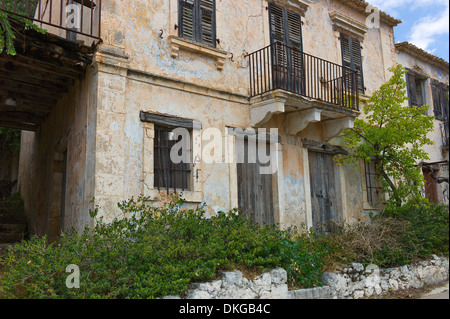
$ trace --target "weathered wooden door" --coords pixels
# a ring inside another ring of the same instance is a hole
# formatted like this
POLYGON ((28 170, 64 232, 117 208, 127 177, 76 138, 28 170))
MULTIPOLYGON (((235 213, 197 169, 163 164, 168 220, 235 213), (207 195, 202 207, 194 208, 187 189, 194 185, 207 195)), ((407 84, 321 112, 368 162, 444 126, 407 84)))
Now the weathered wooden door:
POLYGON ((425 194, 428 199, 433 202, 437 202, 438 200, 437 188, 437 184, 435 180, 433 179, 432 174, 433 172, 428 168, 423 168, 423 173, 425 181, 425 194))
POLYGON ((272 182, 273 175, 269 174, 261 174, 260 168, 266 165, 260 163, 260 162, 256 151, 256 163, 249 163, 248 159, 249 147, 248 139, 246 137, 244 141, 244 163, 237 163, 238 191, 238 202, 239 208, 244 216, 260 226, 265 225, 274 225, 273 184, 272 182))
POLYGON ((311 190, 312 216, 313 228, 327 232, 332 232, 335 224, 333 222, 339 222, 337 207, 337 200, 335 182, 335 174, 334 169, 333 156, 329 154, 309 151, 310 182, 311 190))

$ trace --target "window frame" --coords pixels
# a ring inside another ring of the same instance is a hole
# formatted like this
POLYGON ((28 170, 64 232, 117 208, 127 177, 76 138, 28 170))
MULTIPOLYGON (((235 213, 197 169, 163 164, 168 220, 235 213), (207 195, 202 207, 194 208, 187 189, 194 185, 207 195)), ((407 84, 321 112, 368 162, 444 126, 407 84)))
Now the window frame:
POLYGON ((431 86, 433 106, 433 112, 437 120, 444 121, 448 121, 449 114, 449 102, 446 96, 446 92, 448 95, 449 89, 447 84, 439 81, 435 79, 431 79, 431 86))
POLYGON ((344 32, 340 32, 341 52, 342 66, 347 67, 354 71, 356 71, 360 74, 361 82, 360 84, 358 80, 358 89, 361 94, 365 94, 365 90, 366 90, 364 82, 363 60, 362 51, 362 44, 360 40, 344 32), (358 49, 359 56, 358 58, 361 62, 360 66, 355 64, 355 58, 353 50, 353 42, 356 42, 358 49), (344 37, 348 39, 348 48, 350 57, 350 61, 346 61, 345 59, 344 44, 343 39, 344 37))
POLYGON ((179 140, 171 140, 170 135, 177 126, 164 125, 160 124, 154 124, 154 129, 155 133, 154 138, 154 165, 153 169, 154 179, 154 187, 160 191, 166 189, 168 194, 172 189, 177 195, 177 192, 192 191, 192 151, 192 129, 184 128, 189 131, 189 144, 190 153, 189 158, 189 163, 182 162, 177 164, 173 163, 170 158, 170 153, 173 146, 181 141, 179 140), (160 133, 167 133, 167 138, 161 140, 162 134, 160 133), (181 186, 177 182, 179 177, 181 177, 181 186), (163 157, 167 158, 167 163, 164 163, 163 157), (162 153, 166 151, 166 155, 162 153))
POLYGON ((425 93, 426 91, 426 83, 428 78, 413 71, 413 70, 406 68, 407 72, 405 76, 407 87, 408 103, 410 107, 421 107, 427 104, 427 97, 425 93), (419 103, 419 99, 418 90, 420 84, 420 92, 422 99, 422 104, 419 103))
POLYGON ((216 0, 211 0, 213 5, 213 9, 211 19, 211 32, 212 30, 211 39, 211 43, 203 40, 203 28, 202 15, 201 0, 193 0, 193 10, 192 14, 193 24, 193 38, 191 39, 184 35, 184 20, 183 11, 184 3, 188 0, 178 0, 178 36, 181 38, 198 43, 208 46, 208 47, 217 48, 217 36, 216 13, 216 0))
POLYGON ((366 186, 366 192, 367 202, 373 207, 377 207, 381 205, 383 201, 382 194, 382 186, 380 182, 380 174, 377 170, 374 161, 368 161, 364 160, 364 171, 366 186), (371 167, 373 167, 374 171, 371 171, 371 167), (375 195, 378 194, 378 196, 375 195))

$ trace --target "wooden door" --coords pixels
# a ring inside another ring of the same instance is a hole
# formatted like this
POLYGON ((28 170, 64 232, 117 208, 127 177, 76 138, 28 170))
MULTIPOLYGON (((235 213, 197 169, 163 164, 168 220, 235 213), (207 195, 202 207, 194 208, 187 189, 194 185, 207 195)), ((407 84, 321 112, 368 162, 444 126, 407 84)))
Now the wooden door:
POLYGON ((433 172, 429 169, 424 167, 423 172, 423 173, 425 181, 425 194, 428 199, 433 202, 437 202, 438 200, 437 188, 437 184, 433 177, 433 172))
POLYGON ((249 145, 248 140, 246 137, 244 141, 244 155, 245 163, 237 163, 238 191, 238 202, 239 208, 244 216, 260 226, 265 225, 274 225, 273 184, 272 180, 274 175, 260 173, 260 168, 266 165, 260 163, 260 162, 256 153, 256 163, 249 163, 248 161, 249 145))
POLYGON ((309 151, 310 181, 311 191, 312 217, 313 227, 316 229, 327 232, 332 232, 334 228, 335 222, 339 222, 337 207, 337 202, 334 166, 332 155, 323 153, 309 151))

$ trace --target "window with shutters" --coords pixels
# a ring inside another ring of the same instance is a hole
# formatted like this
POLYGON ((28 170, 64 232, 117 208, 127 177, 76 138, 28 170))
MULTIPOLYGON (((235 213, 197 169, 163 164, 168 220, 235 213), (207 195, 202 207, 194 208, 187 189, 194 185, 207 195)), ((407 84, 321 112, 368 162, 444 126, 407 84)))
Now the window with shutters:
POLYGON ((304 63, 302 51, 302 23, 300 14, 277 5, 273 3, 269 3, 269 15, 270 35, 272 47, 273 70, 277 76, 278 85, 289 90, 289 91, 301 94, 304 90, 304 63))
POLYGON ((358 82, 358 89, 363 95, 365 91, 363 73, 362 59, 361 48, 361 44, 359 40, 344 33, 341 33, 340 36, 342 55, 342 62, 343 66, 351 69, 358 72, 357 78, 358 82))
POLYGON ((439 120, 448 121, 449 109, 449 86, 446 84, 438 81, 432 78, 431 84, 433 104, 433 108, 435 117, 439 120))
POLYGON ((420 107, 426 104, 425 90, 425 86, 426 78, 423 77, 411 70, 407 69, 406 78, 407 88, 407 92, 409 100, 409 104, 412 108, 413 106, 420 107))
POLYGON ((197 42, 212 47, 216 47, 216 15, 215 0, 179 0, 179 36, 185 39, 197 42))
POLYGON ((285 45, 291 47, 296 48, 302 51, 302 37, 301 18, 300 14, 279 6, 273 3, 269 3, 269 11, 270 27, 271 43, 280 42, 285 45))

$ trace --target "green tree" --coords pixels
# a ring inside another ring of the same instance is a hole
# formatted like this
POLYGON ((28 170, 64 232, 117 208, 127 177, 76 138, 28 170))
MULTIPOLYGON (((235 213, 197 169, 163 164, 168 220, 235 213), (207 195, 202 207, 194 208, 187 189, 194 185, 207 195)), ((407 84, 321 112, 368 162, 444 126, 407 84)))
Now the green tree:
POLYGON ((14 31, 20 32, 20 30, 13 30, 10 23, 9 18, 13 18, 18 20, 24 23, 24 30, 32 29, 39 32, 44 34, 46 31, 40 28, 36 25, 30 20, 16 15, 11 13, 6 12, 7 11, 14 12, 20 15, 24 16, 33 17, 34 13, 38 0, 30 0, 27 9, 27 4, 25 0, 6 0, 3 8, 0 8, 0 55, 4 51, 8 54, 13 55, 17 54, 14 47, 14 40, 16 37, 14 31), (6 10, 4 12, 2 9, 6 10))
POLYGON ((406 71, 400 64, 389 69, 393 76, 374 93, 363 108, 365 119, 359 118, 355 120, 354 128, 347 130, 343 133, 347 146, 350 151, 349 155, 343 156, 337 161, 355 163, 362 159, 373 162, 381 176, 380 180, 383 187, 383 191, 389 195, 388 205, 401 206, 408 198, 420 196, 420 189, 424 184, 424 178, 417 163, 424 160, 429 160, 428 154, 423 150, 423 146, 434 144, 427 136, 433 129, 433 117, 424 115, 429 106, 417 107, 404 107, 403 104, 408 98, 406 94, 406 82, 403 77, 406 71))

